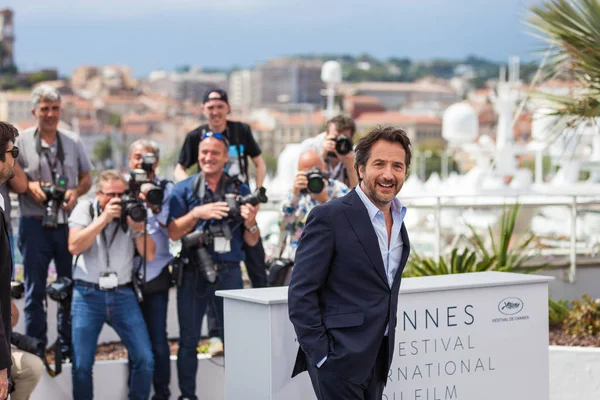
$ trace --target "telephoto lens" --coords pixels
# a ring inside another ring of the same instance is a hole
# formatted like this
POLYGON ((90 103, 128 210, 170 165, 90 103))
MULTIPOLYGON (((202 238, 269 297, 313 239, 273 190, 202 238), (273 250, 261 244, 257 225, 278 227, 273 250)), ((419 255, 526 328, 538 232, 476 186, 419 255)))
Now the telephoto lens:
POLYGON ((213 284, 217 281, 218 277, 218 273, 212 259, 211 255, 206 247, 200 245, 197 250, 197 255, 199 264, 199 268, 205 279, 209 283, 213 284))

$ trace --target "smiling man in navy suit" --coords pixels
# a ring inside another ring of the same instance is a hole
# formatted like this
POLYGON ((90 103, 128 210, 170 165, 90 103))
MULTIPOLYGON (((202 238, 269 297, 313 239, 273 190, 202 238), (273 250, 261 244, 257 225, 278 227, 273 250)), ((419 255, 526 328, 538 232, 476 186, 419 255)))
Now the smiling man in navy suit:
POLYGON ((307 369, 318 400, 381 400, 394 347, 397 306, 401 276, 410 251, 407 232, 403 222, 406 209, 396 197, 403 185, 411 159, 410 141, 405 131, 390 127, 381 127, 372 131, 357 143, 355 167, 359 178, 359 185, 346 196, 332 200, 313 209, 309 215, 296 253, 295 264, 289 288, 289 315, 295 329, 300 346, 292 377, 307 369))

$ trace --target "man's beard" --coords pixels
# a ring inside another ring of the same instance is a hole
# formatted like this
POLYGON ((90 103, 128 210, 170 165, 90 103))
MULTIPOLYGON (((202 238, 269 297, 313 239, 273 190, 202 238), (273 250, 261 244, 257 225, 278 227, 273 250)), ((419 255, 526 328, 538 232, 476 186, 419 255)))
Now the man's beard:
POLYGON ((14 167, 7 167, 7 168, 1 171, 0 172, 0 184, 4 184, 5 183, 9 180, 13 178, 15 176, 14 167))

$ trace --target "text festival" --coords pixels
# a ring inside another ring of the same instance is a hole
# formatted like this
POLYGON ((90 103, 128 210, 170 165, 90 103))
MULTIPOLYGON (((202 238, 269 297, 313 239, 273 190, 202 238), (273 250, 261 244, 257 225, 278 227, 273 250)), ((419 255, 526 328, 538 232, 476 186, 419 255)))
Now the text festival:
POLYGON ((476 348, 474 339, 470 334, 432 337, 416 340, 402 341, 402 332, 444 329, 465 326, 472 326, 476 321, 474 305, 467 305, 463 307, 455 306, 439 307, 432 309, 406 311, 402 313, 401 329, 398 333, 399 342, 396 347, 396 358, 399 364, 388 371, 388 389, 392 389, 390 383, 398 382, 396 391, 387 390, 382 399, 387 400, 460 400, 460 388, 453 384, 445 385, 427 385, 427 380, 442 377, 446 378, 461 375, 473 375, 496 370, 491 357, 478 357, 472 355, 476 348), (405 390, 406 382, 423 381, 423 386, 405 390), (442 355, 447 353, 447 357, 436 358, 431 356, 437 353, 442 355), (469 352, 467 357, 463 356, 463 352, 469 352), (414 360, 415 356, 424 362, 414 360))

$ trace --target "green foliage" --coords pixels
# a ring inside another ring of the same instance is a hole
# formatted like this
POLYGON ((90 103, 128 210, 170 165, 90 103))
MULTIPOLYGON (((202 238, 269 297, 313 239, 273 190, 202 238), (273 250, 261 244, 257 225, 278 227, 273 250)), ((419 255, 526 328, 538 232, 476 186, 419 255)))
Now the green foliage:
POLYGON ((51 80, 52 80, 56 77, 55 76, 43 71, 40 71, 36 72, 28 73, 25 77, 25 83, 26 85, 31 87, 40 82, 51 80))
POLYGON ((575 123, 583 119, 590 119, 600 116, 600 45, 600 0, 546 0, 541 5, 531 7, 528 19, 526 23, 535 35, 545 41, 548 45, 548 69, 551 76, 563 77, 575 80, 581 85, 581 89, 568 94, 568 96, 542 95, 553 103, 557 115, 561 116, 564 122, 568 124, 575 123))
POLYGON ((111 139, 112 138, 108 137, 104 139, 99 141, 95 145, 93 149, 93 156, 94 160, 99 162, 103 162, 107 160, 111 160, 113 156, 112 151, 112 144, 111 139))
POLYGON ((159 169, 164 170, 177 164, 179 154, 179 150, 174 150, 164 155, 162 153, 159 162, 159 169))
POLYGON ((121 117, 119 114, 115 113, 110 113, 108 116, 108 124, 113 127, 118 128, 121 126, 121 117))
POLYGON ((468 249, 464 249, 462 253, 459 253, 458 249, 453 249, 447 262, 441 255, 437 261, 432 258, 421 258, 416 253, 410 258, 404 271, 403 276, 410 277, 416 277, 455 274, 463 273, 478 272, 489 270, 491 266, 490 260, 478 260, 477 253, 468 249))
MULTIPOLYGON (((510 272, 521 268, 525 262, 533 256, 530 251, 535 237, 531 232, 527 234, 517 242, 516 246, 511 246, 514 233, 514 230, 520 208, 520 204, 516 203, 507 210, 505 205, 500 221, 500 237, 495 239, 491 226, 487 226, 492 249, 488 250, 485 245, 482 237, 472 226, 468 226, 471 231, 476 248, 476 250, 483 259, 490 259, 493 265, 492 269, 498 271, 510 272)), ((531 268, 528 272, 533 272, 531 268)))
POLYGON ((569 305, 569 301, 565 300, 555 300, 549 297, 549 323, 550 327, 554 327, 558 328, 562 327, 564 322, 568 317, 571 310, 569 305))
MULTIPOLYGON (((343 78, 345 82, 379 81, 412 82, 421 78, 430 76, 442 78, 450 78, 454 76, 455 68, 460 65, 466 64, 472 66, 475 75, 474 82, 478 88, 483 86, 488 79, 498 79, 500 67, 503 63, 497 63, 473 56, 468 57, 462 60, 445 60, 441 59, 429 61, 418 61, 407 58, 391 57, 386 60, 380 60, 368 54, 362 54, 358 56, 347 54, 304 54, 296 57, 311 60, 315 59, 323 61, 335 60, 341 63, 342 67, 343 78), (367 62, 371 65, 367 71, 356 66, 360 62, 367 62)), ((537 70, 537 64, 533 62, 521 64, 521 77, 526 81, 530 81, 537 70)))
MULTIPOLYGON (((555 172, 552 163, 552 157, 548 155, 544 155, 542 161, 542 173, 543 177, 548 177, 551 173, 555 172)), ((521 166, 530 170, 535 177, 535 157, 530 157, 532 158, 527 158, 522 161, 521 166)))
POLYGON ((600 332, 600 299, 593 299, 587 294, 585 294, 582 299, 573 301, 571 309, 563 323, 563 327, 566 333, 574 336, 583 335, 598 335, 600 332))
POLYGON ((264 153, 263 151, 262 155, 266 165, 267 171, 267 173, 273 176, 276 174, 277 168, 278 160, 276 157, 269 153, 264 153))
MULTIPOLYGON (((414 252, 408 262, 403 276, 412 277, 490 271, 513 272, 521 269, 525 261, 532 257, 530 250, 534 238, 533 234, 528 234, 514 248, 510 246, 520 206, 516 204, 508 210, 504 209, 500 221, 500 238, 495 238, 491 227, 487 227, 491 243, 491 249, 487 248, 481 235, 476 232, 473 227, 469 226, 473 234, 473 243, 476 250, 463 249, 461 254, 457 249, 453 249, 448 260, 441 255, 438 260, 431 258, 423 258, 414 252)), ((526 272, 532 272, 538 269, 527 269, 526 272)))

